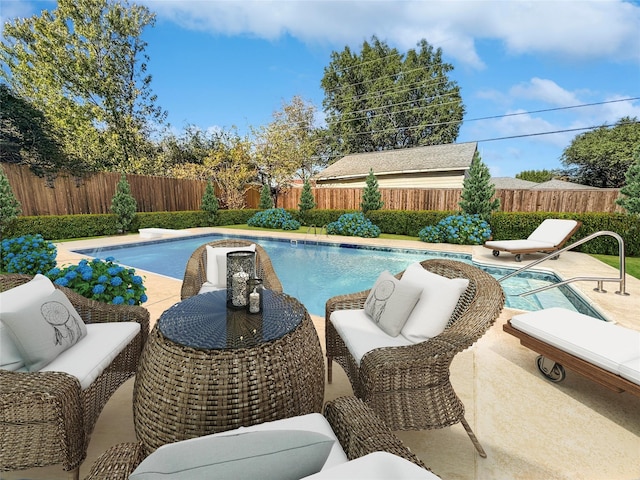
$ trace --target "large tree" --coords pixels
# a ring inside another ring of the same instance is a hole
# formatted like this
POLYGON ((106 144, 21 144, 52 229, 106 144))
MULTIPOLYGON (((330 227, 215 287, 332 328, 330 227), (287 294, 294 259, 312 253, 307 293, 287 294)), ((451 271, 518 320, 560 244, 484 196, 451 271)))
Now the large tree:
POLYGON ((623 117, 613 126, 603 126, 576 136, 570 145, 562 152, 561 161, 567 169, 564 173, 573 181, 586 185, 604 188, 621 188, 625 183, 625 175, 633 160, 634 149, 640 145, 640 123, 637 118, 623 117))
POLYGON ((419 146, 451 143, 456 140, 465 110, 458 85, 447 76, 454 69, 451 64, 443 62, 441 49, 435 49, 424 40, 419 41, 417 49, 410 49, 405 55, 387 45, 374 36, 370 42, 364 42, 360 52, 353 52, 348 46, 341 52, 332 52, 330 65, 325 68, 321 84, 325 92, 323 105, 330 134, 335 144, 334 149, 341 155, 353 153, 419 146))
POLYGON ((290 103, 283 103, 282 110, 273 112, 273 121, 269 124, 254 130, 256 160, 259 166, 263 182, 268 185, 277 193, 283 189, 289 187, 292 179, 299 178, 305 181, 314 174, 319 165, 320 137, 314 124, 316 110, 315 106, 298 96, 294 96, 290 103))
POLYGON ((155 104, 156 98, 150 90, 151 78, 147 71, 146 43, 141 39, 144 28, 154 23, 155 17, 146 7, 128 4, 126 0, 58 0, 56 9, 5 24, 3 41, 0 45, 0 56, 4 64, 0 74, 18 96, 28 101, 45 114, 64 148, 66 154, 75 159, 84 161, 87 170, 140 170, 139 163, 149 144, 145 141, 152 127, 164 121, 165 115, 155 104))

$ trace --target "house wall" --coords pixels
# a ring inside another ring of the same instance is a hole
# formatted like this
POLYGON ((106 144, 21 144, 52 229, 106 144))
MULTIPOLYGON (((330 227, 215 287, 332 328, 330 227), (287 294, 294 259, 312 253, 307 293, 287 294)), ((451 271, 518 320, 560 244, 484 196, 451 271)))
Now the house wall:
MULTIPOLYGON (((379 188, 462 188, 465 176, 465 171, 432 172, 426 173, 422 172, 414 174, 408 173, 404 173, 385 175, 376 175, 379 188)), ((320 188, 364 188, 366 185, 366 177, 335 180, 316 180, 316 186, 320 188)))

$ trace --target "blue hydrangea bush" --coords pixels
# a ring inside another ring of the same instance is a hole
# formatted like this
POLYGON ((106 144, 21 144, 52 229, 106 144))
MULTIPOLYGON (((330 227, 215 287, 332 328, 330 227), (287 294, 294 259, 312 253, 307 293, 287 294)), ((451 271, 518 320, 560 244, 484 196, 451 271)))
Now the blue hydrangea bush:
POLYGON ((273 208, 258 212, 251 217, 247 222, 248 226, 287 230, 298 230, 301 226, 299 222, 292 217, 290 213, 281 208, 273 208))
POLYGON ((1 268, 3 272, 33 275, 40 273, 43 274, 48 271, 56 265, 57 250, 53 243, 47 241, 39 234, 27 235, 15 238, 3 239, 0 245, 1 268))
POLYGON ((451 215, 441 220, 437 225, 424 227, 418 234, 421 241, 432 243, 447 243, 467 245, 480 245, 491 238, 491 230, 489 225, 479 214, 468 215, 464 213, 459 215, 451 215))
POLYGON ((349 213, 341 215, 337 221, 329 223, 326 228, 327 230, 327 234, 332 234, 350 236, 356 236, 366 238, 378 238, 381 232, 379 227, 375 225, 361 212, 349 213))
POLYGON ((143 283, 143 278, 135 273, 135 269, 124 267, 115 263, 113 257, 108 257, 104 260, 98 259, 89 260, 83 259, 76 265, 71 265, 60 268, 54 268, 48 271, 46 275, 56 284, 69 288, 81 295, 94 300, 114 304, 139 305, 147 301, 146 288, 143 283))

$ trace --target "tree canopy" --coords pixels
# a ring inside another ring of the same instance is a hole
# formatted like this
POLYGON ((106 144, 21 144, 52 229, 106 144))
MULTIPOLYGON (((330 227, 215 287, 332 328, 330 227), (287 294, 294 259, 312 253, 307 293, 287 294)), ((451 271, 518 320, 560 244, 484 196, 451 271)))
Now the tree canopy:
POLYGON ((515 178, 528 181, 540 183, 546 182, 555 178, 556 174, 552 171, 544 169, 542 170, 526 170, 519 173, 515 175, 515 178))
POLYGON ((348 46, 341 52, 332 52, 330 64, 325 68, 321 84, 325 92, 323 103, 330 137, 333 142, 333 153, 341 155, 407 147, 452 143, 456 140, 465 110, 458 85, 447 76, 454 69, 451 64, 443 62, 441 49, 435 49, 424 40, 419 41, 417 49, 410 49, 405 55, 373 36, 370 42, 364 41, 360 52, 352 52, 348 46))
POLYGON ((128 4, 126 0, 58 0, 56 9, 5 24, 3 41, 0 45, 0 56, 5 65, 0 74, 15 93, 45 114, 67 155, 83 165, 85 170, 141 170, 139 163, 146 156, 148 134, 153 125, 164 122, 165 114, 155 105, 156 99, 150 90, 151 78, 146 72, 148 58, 144 53, 147 44, 142 40, 143 29, 154 23, 155 17, 146 7, 128 4))
POLYGON ((594 130, 577 135, 570 145, 562 152, 561 161, 567 169, 565 173, 572 181, 586 185, 603 188, 621 188, 625 182, 625 175, 633 160, 634 150, 640 143, 640 123, 637 118, 623 117, 613 126, 602 126, 594 130))

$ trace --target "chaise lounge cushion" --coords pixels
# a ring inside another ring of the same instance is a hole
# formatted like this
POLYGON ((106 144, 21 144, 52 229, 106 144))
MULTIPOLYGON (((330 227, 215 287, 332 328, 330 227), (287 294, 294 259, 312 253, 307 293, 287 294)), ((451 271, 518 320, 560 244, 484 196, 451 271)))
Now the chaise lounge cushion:
POLYGON ((420 343, 436 336, 443 332, 449 321, 461 296, 469 285, 469 279, 457 278, 449 279, 426 270, 418 263, 413 263, 406 268, 400 282, 421 287, 422 291, 420 298, 408 318, 401 331, 402 335, 413 343, 420 343))
POLYGON ((297 430, 271 430, 269 431, 236 431, 230 435, 210 435, 162 446, 143 461, 128 478, 132 480, 158 480, 162 479, 207 480, 225 479, 250 480, 259 478, 263 480, 296 480, 320 471, 326 461, 335 440, 317 432, 297 430))
POLYGON ((405 459, 388 452, 378 451, 355 459, 335 467, 328 469, 324 469, 320 472, 304 478, 311 480, 334 480, 338 479, 361 480, 380 480, 397 479, 407 480, 411 479, 434 480, 439 480, 439 477, 432 473, 405 459))
POLYGON ((25 366, 28 371, 38 371, 66 350, 73 346, 88 333, 84 322, 64 293, 59 290, 55 290, 47 296, 38 299, 32 300, 18 308, 7 309, 5 304, 0 309, 0 318, 25 362, 25 366))
POLYGON ((364 310, 374 323, 387 334, 394 337, 399 335, 422 292, 421 286, 415 286, 406 282, 402 283, 387 271, 383 271, 380 275, 371 289, 364 305, 364 310))
POLYGON ((345 343, 345 345, 358 365, 360 365, 362 359, 366 353, 379 348, 389 347, 406 346, 411 345, 414 343, 402 335, 394 336, 389 335, 375 325, 362 308, 352 310, 337 310, 331 313, 330 320, 338 333, 345 343))
POLYGON ((553 346, 615 374, 621 375, 621 365, 627 365, 623 369, 633 377, 632 369, 635 361, 640 357, 640 332, 613 323, 600 320, 583 314, 558 307, 554 307, 515 316, 510 320, 513 327, 526 333, 553 346))

